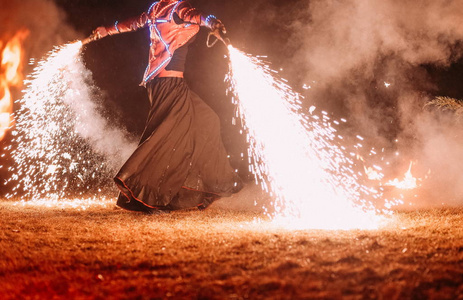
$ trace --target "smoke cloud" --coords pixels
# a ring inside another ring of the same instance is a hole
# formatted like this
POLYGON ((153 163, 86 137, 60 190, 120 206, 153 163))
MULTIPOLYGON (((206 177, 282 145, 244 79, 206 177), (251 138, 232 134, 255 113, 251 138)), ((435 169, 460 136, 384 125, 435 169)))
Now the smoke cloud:
POLYGON ((418 66, 422 64, 436 64, 446 66, 460 55, 455 50, 458 43, 463 37, 463 29, 460 25, 463 19, 463 3, 456 1, 428 1, 424 0, 416 1, 407 0, 403 1, 394 0, 382 1, 335 1, 310 1, 308 8, 310 12, 310 21, 306 26, 301 26, 300 31, 305 37, 302 45, 304 50, 299 52, 298 56, 305 61, 312 74, 316 75, 319 80, 327 83, 347 78, 348 76, 361 74, 363 78, 375 79, 378 62, 384 65, 384 74, 392 77, 403 75, 401 66, 418 66))
POLYGON ((7 40, 17 32, 22 29, 27 29, 30 33, 28 37, 25 41, 26 59, 33 57, 39 58, 52 49, 54 45, 59 45, 81 37, 78 32, 66 23, 66 14, 51 0, 10 0, 2 2, 2 7, 0 11, 0 17, 2 28, 0 35, 0 40, 7 40))
MULTIPOLYGON (((457 204, 457 197, 462 205, 463 177, 461 172, 463 147, 462 126, 454 122, 452 115, 444 115, 423 109, 424 104, 439 93, 425 66, 447 67, 462 57, 463 23, 463 2, 442 0, 351 0, 345 1, 327 0, 299 1, 291 6, 297 10, 282 11, 281 18, 293 20, 285 26, 290 32, 290 42, 286 49, 296 49, 290 63, 305 72, 302 80, 314 85, 308 97, 310 101, 325 102, 333 111, 338 110, 352 123, 356 125, 356 130, 379 147, 387 147, 400 154, 400 159, 392 156, 386 160, 394 160, 396 168, 390 173, 399 177, 410 161, 414 161, 416 171, 423 171, 413 175, 424 177, 425 170, 430 170, 429 179, 423 183, 423 189, 428 189, 430 204, 457 204)), ((275 8, 267 7, 269 11, 275 8)))
POLYGON ((70 83, 68 89, 73 93, 67 93, 63 100, 76 113, 77 119, 74 126, 75 131, 91 145, 92 150, 105 157, 109 168, 116 172, 124 162, 136 148, 136 141, 126 131, 116 127, 111 124, 110 120, 104 117, 104 108, 99 104, 97 100, 102 97, 98 89, 94 87, 91 73, 80 60, 72 64, 72 73, 65 75, 73 78, 67 78, 70 83))

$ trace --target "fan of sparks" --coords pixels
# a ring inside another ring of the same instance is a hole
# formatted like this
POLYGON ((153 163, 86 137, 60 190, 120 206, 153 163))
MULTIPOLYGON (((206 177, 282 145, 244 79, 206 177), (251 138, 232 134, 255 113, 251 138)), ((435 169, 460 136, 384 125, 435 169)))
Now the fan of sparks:
POLYGON ((8 148, 12 154, 14 164, 9 170, 13 175, 5 183, 13 188, 8 197, 39 201, 59 201, 66 199, 103 197, 112 186, 111 180, 114 168, 106 153, 96 150, 91 144, 92 138, 98 140, 111 139, 115 136, 96 136, 91 132, 105 123, 104 118, 95 113, 98 106, 89 99, 95 98, 96 91, 89 86, 88 81, 91 76, 81 61, 80 54, 82 43, 76 42, 56 48, 37 64, 33 72, 25 82, 26 88, 24 95, 18 102, 18 108, 15 113, 16 127, 12 133, 14 137, 12 143, 8 148))
POLYGON ((320 116, 313 114, 313 107, 307 114, 302 111, 301 96, 292 90, 284 80, 278 78, 276 72, 258 58, 244 53, 229 45, 230 69, 227 79, 234 102, 238 108, 237 112, 247 132, 248 152, 250 170, 262 186, 274 199, 273 207, 274 211, 269 213, 274 223, 288 227, 304 229, 376 229, 383 220, 383 214, 379 214, 368 199, 377 199, 382 195, 378 190, 361 184, 361 174, 355 171, 354 162, 347 153, 347 149, 339 143, 339 138, 327 113, 323 112, 320 116))

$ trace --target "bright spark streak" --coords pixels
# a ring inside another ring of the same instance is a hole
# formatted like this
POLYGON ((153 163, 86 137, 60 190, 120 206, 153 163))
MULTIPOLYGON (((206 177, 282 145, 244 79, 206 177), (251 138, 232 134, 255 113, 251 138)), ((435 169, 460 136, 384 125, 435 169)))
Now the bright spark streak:
POLYGON ((336 130, 332 127, 327 114, 323 111, 323 117, 305 115, 301 113, 301 96, 293 91, 284 81, 276 78, 275 72, 260 60, 237 50, 230 46, 230 71, 227 77, 233 97, 233 101, 238 107, 239 114, 247 131, 248 151, 252 162, 250 168, 260 182, 262 188, 273 196, 275 213, 269 214, 275 222, 290 228, 317 229, 376 229, 384 219, 378 215, 373 206, 364 199, 381 197, 379 192, 359 184, 358 173, 353 171, 353 162, 335 142, 336 130))
POLYGON ((384 175, 380 172, 371 167, 364 167, 365 173, 370 180, 375 180, 379 181, 379 180, 383 179, 384 175))
MULTIPOLYGON (((76 42, 56 48, 37 64, 33 72, 25 82, 26 87, 23 98, 18 101, 19 108, 15 114, 16 128, 12 133, 14 137, 12 144, 5 149, 10 150, 15 164, 8 169, 13 174, 5 183, 13 186, 8 198, 19 198, 39 201, 44 198, 49 202, 86 197, 101 199, 111 191, 113 186, 111 179, 115 169, 106 156, 92 148, 90 131, 103 126, 103 118, 93 112, 96 106, 88 100, 96 97, 95 92, 88 84, 89 72, 85 68, 80 57, 82 42, 76 42)), ((107 136, 97 137, 101 139, 113 139, 117 134, 105 132, 107 136)))

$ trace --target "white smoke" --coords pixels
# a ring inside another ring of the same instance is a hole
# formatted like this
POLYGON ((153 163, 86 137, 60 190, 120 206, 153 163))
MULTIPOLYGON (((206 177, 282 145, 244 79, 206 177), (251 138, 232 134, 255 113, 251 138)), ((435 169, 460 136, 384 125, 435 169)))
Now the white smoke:
POLYGON ((102 108, 98 105, 100 94, 93 84, 92 76, 91 72, 87 69, 81 60, 77 60, 72 67, 72 80, 69 80, 69 91, 63 99, 64 103, 70 106, 76 114, 77 119, 74 125, 76 132, 89 143, 92 149, 105 157, 110 168, 116 170, 121 167, 122 163, 129 157, 136 147, 136 142, 126 131, 111 124, 111 120, 105 117, 101 114, 102 108))
POLYGON ((345 99, 346 105, 350 112, 349 118, 358 123, 363 131, 370 132, 370 136, 382 135, 385 126, 394 129, 393 139, 400 141, 396 146, 404 162, 396 166, 401 170, 412 159, 423 171, 415 176, 424 176, 426 169, 430 170, 429 180, 423 184, 429 192, 434 191, 428 198, 428 203, 437 204, 455 204, 455 198, 463 192, 461 170, 463 139, 459 138, 457 132, 462 130, 461 125, 455 129, 455 123, 436 117, 422 109, 430 97, 429 92, 436 89, 422 65, 427 64, 445 68, 462 56, 462 49, 460 45, 463 38, 463 1, 409 0, 361 0, 339 1, 310 1, 307 6, 310 16, 309 22, 298 25, 296 36, 302 40, 301 49, 296 55, 297 60, 303 61, 308 72, 306 78, 316 78, 323 89, 335 89, 339 95, 345 99), (380 92, 372 93, 369 83, 373 83, 375 89, 382 89, 382 94, 391 93, 384 98, 389 101, 388 106, 381 103, 382 99, 372 99, 380 92), (390 92, 382 86, 383 82, 391 82, 390 92))
POLYGON ((0 40, 7 39, 15 34, 18 30, 27 29, 30 33, 25 41, 26 55, 27 59, 33 57, 38 58, 50 51, 54 46, 63 44, 81 37, 81 35, 66 22, 66 15, 63 10, 59 8, 53 0, 11 0, 7 1, 2 1, 0 12, 1 27, 0 34, 0 40))
POLYGON ((444 69, 460 59, 463 53, 463 2, 442 0, 304 0, 273 4, 261 3, 254 22, 270 24, 277 30, 287 33, 282 53, 287 54, 290 73, 303 75, 301 80, 312 85, 308 100, 322 103, 333 111, 341 112, 358 131, 378 147, 389 147, 394 155, 384 158, 394 162, 389 176, 401 176, 412 159, 416 177, 430 177, 423 184, 423 190, 429 191, 429 204, 462 204, 462 159, 463 141, 461 137, 462 125, 453 121, 451 114, 442 115, 432 110, 423 110, 424 105, 439 92, 425 66, 433 66, 444 69), (386 88, 385 83, 392 84, 386 88))
POLYGON ((346 80, 350 75, 359 74, 365 78, 372 78, 376 76, 376 67, 379 59, 386 57, 391 58, 384 61, 388 76, 403 76, 401 66, 396 63, 397 61, 414 66, 428 63, 446 66, 459 55, 455 46, 463 37, 463 28, 460 24, 463 20, 463 3, 459 1, 433 0, 386 0, 360 0, 340 1, 330 0, 328 1, 310 1, 307 6, 310 13, 310 20, 304 24, 299 24, 295 36, 302 40, 302 46, 297 56, 306 63, 311 75, 315 75, 322 82, 329 84, 335 81, 346 80))

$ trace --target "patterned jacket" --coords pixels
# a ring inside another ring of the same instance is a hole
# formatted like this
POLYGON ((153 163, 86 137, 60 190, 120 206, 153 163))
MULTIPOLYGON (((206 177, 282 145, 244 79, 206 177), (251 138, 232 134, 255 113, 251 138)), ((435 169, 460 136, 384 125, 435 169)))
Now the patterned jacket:
POLYGON ((200 26, 204 26, 211 28, 212 21, 217 18, 212 15, 206 16, 195 8, 193 8, 188 0, 161 0, 153 3, 146 12, 143 12, 140 16, 120 22, 116 21, 114 25, 109 27, 105 27, 109 35, 132 31, 148 26, 150 30, 150 40, 149 61, 143 78, 142 85, 146 85, 146 83, 158 75, 169 63, 175 50, 184 45, 194 36, 199 32, 200 26))

